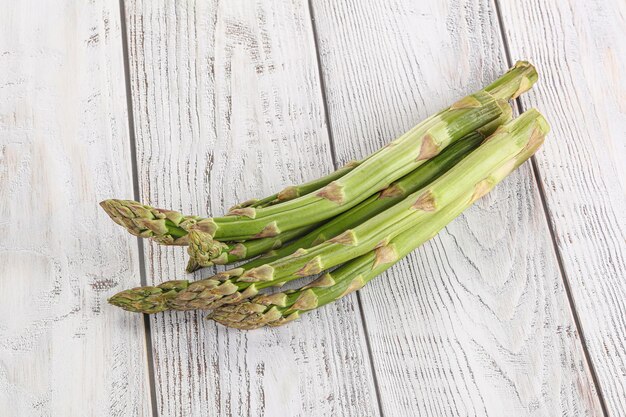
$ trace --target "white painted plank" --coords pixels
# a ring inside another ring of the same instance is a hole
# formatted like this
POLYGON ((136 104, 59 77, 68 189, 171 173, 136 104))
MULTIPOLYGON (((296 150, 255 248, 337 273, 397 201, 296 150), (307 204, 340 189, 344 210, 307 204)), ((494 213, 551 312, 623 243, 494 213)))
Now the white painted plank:
MULTIPOLYGON (((432 415, 466 415, 567 416, 600 415, 601 410, 569 306, 530 165, 524 167, 399 266, 360 292, 385 416, 432 415)), ((490 1, 444 1, 430 2, 401 0, 393 2, 313 0, 313 7, 329 104, 329 120, 340 162, 365 155, 407 130, 419 120, 490 81, 506 69, 496 17, 490 1)))
POLYGON ((137 243, 126 238, 98 207, 98 202, 113 195, 132 196, 131 165, 118 3, 58 1, 3 1, 0 23, 0 272, 0 290, 3 294, 0 310, 0 409, 3 416, 132 416, 151 415, 144 332, 141 317, 129 315, 108 306, 105 298, 118 290, 139 284, 137 243))
POLYGON ((531 1, 523 3, 505 0, 501 6, 512 55, 528 57, 536 63, 543 76, 541 87, 522 101, 524 107, 536 106, 544 110, 551 120, 554 140, 547 144, 537 160, 551 222, 554 226, 556 239, 590 355, 610 415, 626 415, 626 112, 626 81, 623 76, 626 71, 626 1, 568 0, 556 2, 531 1))
MULTIPOLYGON (((129 1, 127 7, 133 92, 142 200, 155 205, 203 214, 219 214, 238 201, 275 192, 286 185, 317 177, 332 170, 310 18, 306 1, 285 2, 239 0, 224 2, 177 2, 129 1)), ((282 328, 244 332, 224 328, 203 320, 204 313, 165 313, 152 317, 157 399, 160 414, 170 416, 278 416, 376 416, 378 407, 358 308, 351 297, 282 328)), ((183 276, 186 256, 182 248, 165 248, 148 245, 148 278, 152 283, 183 276)))

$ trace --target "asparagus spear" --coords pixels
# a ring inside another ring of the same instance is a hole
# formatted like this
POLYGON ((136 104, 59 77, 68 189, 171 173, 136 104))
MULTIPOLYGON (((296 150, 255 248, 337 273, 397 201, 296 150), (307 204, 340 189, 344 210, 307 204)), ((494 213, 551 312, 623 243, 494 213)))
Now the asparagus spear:
MULTIPOLYGON (((385 187, 385 183, 398 179, 437 154, 450 143, 475 130, 500 116, 502 112, 498 104, 490 94, 482 91, 465 98, 452 105, 449 109, 429 118, 369 158, 355 169, 316 192, 276 205, 257 209, 248 207, 232 210, 228 217, 201 219, 184 216, 177 212, 154 210, 134 202, 106 201, 101 204, 117 223, 132 228, 131 233, 138 235, 173 235, 161 239, 162 242, 180 243, 189 239, 182 233, 197 221, 196 228, 210 237, 214 237, 218 240, 242 240, 271 237, 283 232, 319 222, 345 211, 385 187), (142 214, 150 216, 147 220, 142 214)), ((222 243, 214 243, 220 248, 222 243)))
POLYGON ((193 227, 212 236, 217 240, 244 240, 272 236, 302 226, 323 221, 349 209, 395 180, 405 175, 437 154, 443 148, 483 125, 497 118, 502 113, 492 96, 485 92, 479 92, 462 100, 447 110, 426 120, 379 152, 365 161, 355 169, 316 192, 273 206, 258 209, 250 208, 238 209, 230 213, 235 218, 224 221, 220 218, 201 220, 193 227))
POLYGON ((337 237, 308 250, 298 251, 292 255, 247 271, 240 267, 220 273, 213 277, 190 284, 184 283, 185 289, 173 291, 162 291, 154 296, 132 291, 123 292, 113 297, 110 302, 121 307, 135 311, 161 311, 169 307, 177 310, 217 308, 221 305, 236 303, 256 295, 260 289, 281 284, 288 281, 323 271, 362 255, 381 245, 385 245, 403 231, 415 226, 428 223, 437 212, 437 207, 444 206, 459 198, 473 199, 477 194, 477 184, 487 190, 490 184, 487 180, 491 172, 502 166, 510 166, 518 153, 543 139, 548 130, 547 123, 535 109, 528 111, 517 119, 501 127, 476 150, 437 180, 386 211, 337 237))
POLYGON ((324 274, 311 283, 299 289, 269 295, 265 294, 257 295, 249 301, 245 301, 238 304, 225 304, 213 310, 209 317, 223 325, 241 329, 255 329, 266 325, 279 326, 299 318, 301 313, 318 308, 361 288, 374 278, 392 266, 426 241, 435 236, 438 232, 459 215, 475 201, 486 194, 507 176, 535 153, 542 144, 548 130, 546 125, 543 131, 530 140, 527 145, 513 158, 496 169, 487 177, 475 185, 474 192, 469 199, 465 197, 457 199, 441 209, 430 221, 415 226, 400 234, 385 245, 350 261, 333 271, 324 274))
MULTIPOLYGON (((198 216, 186 215, 176 211, 156 208, 130 200, 109 199, 101 202, 101 206, 114 222, 123 227, 132 234, 139 237, 150 238, 161 245, 189 245, 189 240, 187 234, 190 227, 203 218, 198 216)), ((229 211, 249 207, 254 208, 274 205, 309 193, 319 189, 349 172, 359 165, 363 161, 350 161, 342 167, 328 175, 297 186, 289 186, 277 193, 259 200, 249 200, 232 207, 229 211)), ((288 235, 273 239, 269 238, 265 243, 259 243, 259 247, 276 247, 275 242, 285 242, 301 234, 294 232, 288 235)), ((215 248, 211 248, 212 252, 222 249, 216 257, 231 250, 233 245, 224 246, 218 243, 215 248)), ((192 262, 188 269, 190 273, 199 266, 192 262)), ((312 227, 308 226, 296 230, 307 231, 312 227)), ((255 251, 248 251, 249 254, 255 251)), ((264 239, 255 239, 260 241, 264 239)))
MULTIPOLYGON (((144 237, 150 237, 164 244, 186 244, 186 230, 193 224, 200 223, 203 230, 222 240, 240 240, 271 235, 287 230, 304 221, 312 223, 331 217, 338 212, 344 211, 357 202, 347 193, 365 198, 382 188, 381 182, 391 181, 385 177, 389 171, 381 170, 380 159, 389 162, 384 164, 390 171, 400 166, 406 170, 397 170, 397 176, 390 176, 392 181, 404 175, 417 166, 415 163, 402 165, 407 159, 397 158, 398 153, 403 154, 404 146, 393 146, 390 148, 384 148, 368 161, 337 180, 330 183, 316 194, 311 193, 279 205, 262 208, 246 207, 235 209, 232 214, 237 217, 226 217, 203 220, 195 216, 185 216, 180 213, 156 209, 133 202, 114 200, 103 201, 102 205, 110 216, 119 224, 125 227, 133 234, 144 237), (296 210, 296 213, 283 211, 302 207, 307 202, 312 202, 319 219, 311 218, 311 204, 304 210, 296 210), (341 189, 355 182, 361 182, 360 186, 352 189, 341 189), (381 175, 375 176, 368 176, 373 171, 381 175), (367 182, 360 181, 359 177, 368 179, 367 182), (376 191, 375 182, 380 187, 376 191), (245 228, 239 227, 248 224, 245 228)), ((514 67, 484 90, 496 99, 511 99, 528 90, 537 79, 537 72, 528 62, 518 62, 514 67)), ((434 130, 427 136, 425 131, 430 122, 437 118, 445 120, 444 115, 464 106, 475 105, 471 96, 463 99, 446 112, 442 112, 419 125, 420 129, 414 129, 392 143, 396 145, 410 141, 413 149, 420 148, 420 159, 436 152, 449 143, 450 136, 441 137, 434 130), (441 143, 433 143, 437 139, 443 139, 441 143), (426 137, 426 142, 419 134, 426 137)), ((455 117, 460 120, 459 113, 464 110, 457 110, 455 117)), ((484 111, 481 118, 487 118, 488 111, 484 111)), ((470 113, 478 109, 463 109, 470 113)))
MULTIPOLYGON (((532 87, 538 78, 536 70, 529 62, 519 61, 506 73, 486 88, 472 96, 465 97, 454 104, 446 111, 441 112, 421 123, 401 137, 371 156, 358 167, 337 180, 330 183, 315 194, 311 193, 281 206, 277 209, 237 211, 230 213, 239 217, 238 221, 221 225, 219 219, 208 219, 199 223, 197 227, 217 238, 246 239, 254 238, 257 234, 278 233, 282 230, 289 230, 297 221, 293 213, 289 216, 278 216, 290 210, 297 210, 298 217, 305 216, 309 218, 319 216, 321 220, 331 217, 327 212, 342 213, 350 202, 354 205, 364 195, 370 195, 383 188, 385 181, 395 180, 412 171, 411 162, 414 167, 419 166, 421 162, 435 155, 462 134, 454 134, 457 127, 453 122, 460 122, 458 128, 464 125, 454 110, 471 109, 488 104, 488 97, 480 97, 481 93, 489 95, 496 100, 506 100, 517 97, 532 87), (403 153, 403 149, 418 158, 414 161, 410 161, 403 153), (375 183, 376 179, 384 182, 378 187, 374 185, 368 190, 365 185, 375 183), (413 154, 411 147, 416 148, 419 142, 420 146, 419 153, 413 154), (438 138, 436 133, 438 129, 448 130, 438 138), (387 161, 389 166, 380 167, 382 161, 387 161), (334 207, 331 202, 341 206, 343 210, 334 207), (436 126, 429 126, 429 122, 433 122, 436 126)), ((485 108, 485 112, 468 112, 475 117, 484 117, 489 111, 485 108)), ((476 129, 481 125, 477 125, 466 133, 476 129)))
MULTIPOLYGON (((301 248, 305 249, 334 237, 349 228, 372 217, 388 208, 444 173, 472 150, 476 148, 485 137, 490 135, 502 124, 510 120, 512 115, 512 108, 504 102, 501 116, 497 119, 480 128, 477 132, 473 132, 447 148, 438 155, 380 192, 370 197, 351 209, 341 214, 307 234, 287 245, 243 266, 248 269, 288 255, 301 248)), ((187 271, 192 272, 198 268, 210 266, 217 262, 213 259, 229 261, 221 264, 250 258, 253 256, 241 257, 229 256, 227 259, 225 253, 229 247, 217 241, 213 241, 210 235, 192 228, 189 234, 190 244, 188 250, 190 260, 187 271)), ((257 239, 237 244, 243 247, 254 245, 257 239)), ((247 255, 258 255, 259 251, 246 251, 247 255)), ((283 239, 288 241, 291 237, 283 239)))

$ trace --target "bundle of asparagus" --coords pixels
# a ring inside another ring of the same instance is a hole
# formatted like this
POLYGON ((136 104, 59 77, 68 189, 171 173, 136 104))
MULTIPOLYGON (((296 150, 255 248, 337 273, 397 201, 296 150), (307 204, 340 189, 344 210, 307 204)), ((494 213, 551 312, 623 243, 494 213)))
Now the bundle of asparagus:
POLYGON ((485 89, 461 99, 448 108, 430 117, 364 160, 351 163, 330 175, 302 185, 289 187, 277 194, 258 200, 251 200, 233 207, 225 217, 205 218, 155 208, 131 201, 109 200, 100 203, 112 219, 135 235, 150 238, 162 244, 187 245, 190 258, 188 271, 216 264, 226 264, 255 258, 237 267, 195 282, 185 280, 167 281, 157 286, 135 288, 118 293, 108 300, 113 304, 133 312, 153 313, 169 310, 213 310, 209 317, 224 325, 245 329, 282 324, 297 318, 301 312, 320 307, 361 287, 434 235, 535 152, 549 130, 546 120, 533 108, 512 121, 509 101, 531 88, 538 78, 534 67, 526 62, 518 62, 513 68, 485 89), (320 277, 296 290, 263 294, 264 289, 321 273, 320 277))

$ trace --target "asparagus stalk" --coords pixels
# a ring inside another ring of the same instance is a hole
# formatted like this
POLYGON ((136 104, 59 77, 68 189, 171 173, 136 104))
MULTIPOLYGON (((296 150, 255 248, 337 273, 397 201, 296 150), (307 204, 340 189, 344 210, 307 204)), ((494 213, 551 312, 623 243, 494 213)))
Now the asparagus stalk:
MULTIPOLYGON (((364 164, 325 186, 320 192, 308 194, 290 201, 291 205, 280 204, 264 208, 244 207, 233 210, 232 216, 210 219, 203 219, 196 216, 187 216, 177 212, 158 209, 128 201, 108 200, 101 203, 106 212, 119 224, 138 236, 151 238, 163 244, 187 244, 186 232, 194 224, 199 223, 204 231, 221 240, 242 240, 268 236, 297 227, 294 223, 310 222, 310 224, 329 218, 357 203, 360 198, 365 198, 384 187, 384 182, 396 180, 410 171, 429 156, 443 148, 454 138, 452 126, 448 126, 448 135, 436 131, 444 126, 447 118, 462 120, 461 113, 479 113, 483 125, 488 117, 490 105, 485 107, 481 113, 480 109, 462 108, 474 105, 476 97, 469 96, 459 101, 449 109, 432 117, 391 144, 404 146, 391 146, 380 150, 364 164), (397 154, 414 157, 403 151, 409 141, 413 150, 420 149, 417 163, 402 165, 407 159, 397 158, 397 154), (348 189, 344 186, 360 182, 360 187, 348 189), (381 160, 387 161, 387 171, 381 170, 381 160), (315 203, 302 210, 290 210, 305 206, 307 202, 315 203), (397 175, 389 175, 390 180, 385 177, 389 169, 397 175), (432 121, 438 119, 440 123, 436 126, 430 126, 432 121), (312 210, 318 213, 314 219, 310 215, 312 210), (347 193, 360 197, 355 200, 347 193), (369 176, 372 171, 381 175, 369 176), (397 170, 397 166, 402 166, 403 170, 397 170), (318 209, 311 210, 312 205, 318 209), (366 182, 361 181, 365 176, 366 182)), ((537 74, 533 66, 526 62, 520 61, 505 74, 481 92, 491 94, 495 100, 506 100, 519 96, 536 82, 537 74)), ((468 132, 475 129, 468 124, 468 132)))
MULTIPOLYGON (((114 222, 123 227, 133 235, 144 238, 149 238, 162 245, 189 245, 188 229, 203 218, 198 216, 188 215, 172 210, 156 208, 130 200, 109 199, 101 202, 101 206, 114 222)), ((328 175, 300 185, 286 187, 282 191, 259 200, 249 200, 232 207, 230 211, 248 207, 255 208, 273 205, 313 192, 338 179, 358 166, 363 161, 351 161, 342 167, 328 175)), ((276 247, 275 242, 285 242, 301 234, 294 232, 285 237, 270 238, 264 243, 259 243, 259 247, 276 247)), ((223 249, 214 257, 218 257, 224 252, 229 252, 233 245, 223 245, 217 243, 215 248, 209 248, 213 252, 223 249)), ((192 261, 187 269, 190 273, 200 267, 192 261)), ((297 230, 306 231, 312 227, 308 226, 297 230)), ((253 249, 247 253, 254 253, 253 249)), ((211 266, 207 263, 202 266, 211 266)), ((265 239, 255 239, 260 241, 265 239)))
POLYGON ((130 291, 121 293, 113 297, 109 302, 130 310, 139 311, 161 311, 168 308, 181 310, 196 309, 211 309, 226 304, 236 303, 257 295, 259 290, 271 286, 280 285, 288 281, 317 273, 353 259, 388 243, 399 234, 412 227, 430 222, 439 207, 444 207, 457 199, 476 199, 478 184, 485 190, 490 189, 488 180, 490 173, 503 166, 510 166, 519 152, 543 139, 548 130, 547 123, 536 110, 529 110, 517 119, 501 127, 476 150, 441 177, 425 188, 411 195, 388 210, 335 238, 307 250, 298 251, 292 255, 247 271, 242 268, 236 268, 186 286, 183 290, 164 291, 153 297, 130 291))
MULTIPOLYGON (((472 150, 476 148, 485 137, 493 133, 497 127, 510 120, 512 115, 512 108, 505 103, 502 107, 502 113, 500 117, 468 135, 447 148, 434 158, 399 180, 378 193, 370 197, 351 209, 339 215, 307 234, 286 245, 242 266, 246 269, 250 269, 276 259, 289 255, 301 248, 308 248, 329 239, 385 210, 444 173, 472 150)), ((192 228, 189 234, 190 244, 188 250, 190 257, 188 272, 217 263, 214 259, 225 260, 222 264, 238 260, 248 259, 253 256, 226 258, 224 253, 230 250, 228 246, 212 240, 210 235, 192 228)), ((243 247, 254 245, 257 239, 237 244, 243 247)), ((259 251, 246 251, 248 255, 258 255, 259 251)), ((291 240, 291 234, 289 239, 285 237, 283 241, 291 240)))

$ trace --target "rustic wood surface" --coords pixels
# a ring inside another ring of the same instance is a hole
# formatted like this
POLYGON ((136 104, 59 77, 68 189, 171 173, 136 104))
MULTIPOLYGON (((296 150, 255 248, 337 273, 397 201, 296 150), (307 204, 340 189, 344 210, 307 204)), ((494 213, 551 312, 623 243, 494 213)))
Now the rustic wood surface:
POLYGON ((601 392, 611 415, 626 415, 626 80, 620 75, 626 68, 626 1, 572 0, 556 2, 549 8, 541 0, 528 2, 524 7, 512 0, 502 3, 503 24, 512 56, 525 56, 543 70, 543 87, 521 99, 523 108, 536 107, 542 109, 551 122, 554 137, 535 158, 546 203, 546 212, 562 263, 562 272, 571 290, 571 298, 591 361, 597 373, 597 387, 601 392), (527 22, 524 29, 513 23, 519 21, 527 22))
POLYGON ((4 296, 0 308, 0 416, 114 416, 147 415, 151 413, 147 358, 143 321, 108 307, 106 296, 120 289, 139 285, 139 260, 136 240, 119 234, 119 230, 97 206, 99 201, 113 194, 132 196, 131 151, 128 132, 119 4, 97 1, 88 3, 68 1, 3 2, 0 42, 0 236, 0 288, 4 296))
POLYGON ((620 75, 626 71, 626 3, 618 0, 515 1, 317 0, 144 1, 2 1, 0 62, 0 287, 6 296, 0 308, 0 416, 410 416, 414 415, 625 416, 626 402, 626 82, 620 75), (363 157, 448 103, 490 82, 517 59, 528 59, 536 65, 542 78, 533 91, 518 102, 519 110, 537 106, 554 128, 540 153, 432 240, 366 288, 282 328, 244 332, 223 328, 194 313, 166 313, 145 318, 108 306, 105 298, 124 288, 182 277, 186 259, 183 248, 165 248, 127 236, 96 205, 107 197, 139 199, 155 205, 201 214, 222 212, 234 203, 322 175, 351 159, 363 157))

